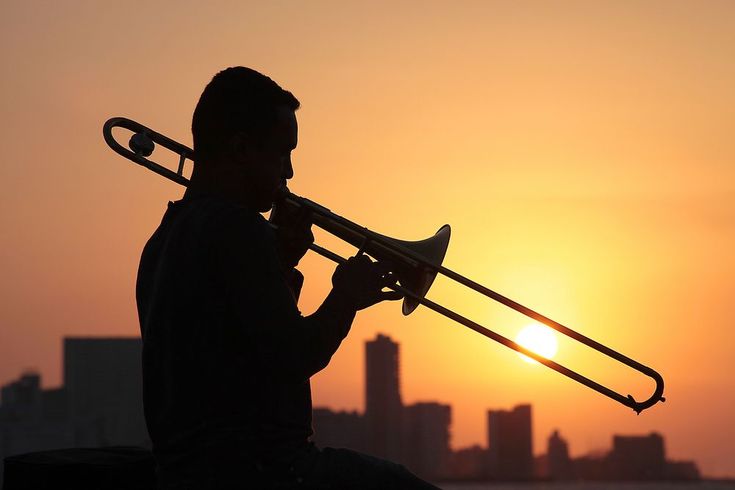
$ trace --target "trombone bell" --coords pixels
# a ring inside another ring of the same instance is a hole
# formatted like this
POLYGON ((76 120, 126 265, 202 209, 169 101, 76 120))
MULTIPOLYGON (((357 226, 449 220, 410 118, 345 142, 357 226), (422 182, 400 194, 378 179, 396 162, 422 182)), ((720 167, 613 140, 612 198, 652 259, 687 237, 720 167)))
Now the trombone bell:
MULTIPOLYGON (((410 250, 435 264, 441 264, 444 259, 448 246, 452 228, 446 223, 432 237, 418 241, 406 241, 389 238, 387 240, 410 250)), ((436 270, 420 266, 399 268, 398 275, 400 285, 411 291, 417 296, 422 298, 426 296, 437 274, 436 270)), ((416 299, 406 296, 402 305, 402 312, 405 317, 413 312, 420 304, 416 299)))

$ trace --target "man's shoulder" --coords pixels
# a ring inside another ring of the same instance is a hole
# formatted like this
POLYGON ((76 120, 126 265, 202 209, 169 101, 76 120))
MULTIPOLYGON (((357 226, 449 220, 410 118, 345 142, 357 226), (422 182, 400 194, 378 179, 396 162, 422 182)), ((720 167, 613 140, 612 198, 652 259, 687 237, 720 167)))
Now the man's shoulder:
POLYGON ((237 230, 248 231, 256 233, 268 229, 267 221, 258 213, 219 197, 202 197, 193 199, 184 199, 169 204, 169 208, 186 215, 190 220, 207 227, 220 231, 237 230))
POLYGON ((178 201, 188 208, 186 212, 190 213, 191 220, 195 222, 194 226, 207 236, 207 241, 214 241, 219 248, 233 245, 239 247, 245 246, 257 249, 273 247, 273 233, 266 219, 259 213, 218 197, 208 197, 193 200, 190 202, 178 201))

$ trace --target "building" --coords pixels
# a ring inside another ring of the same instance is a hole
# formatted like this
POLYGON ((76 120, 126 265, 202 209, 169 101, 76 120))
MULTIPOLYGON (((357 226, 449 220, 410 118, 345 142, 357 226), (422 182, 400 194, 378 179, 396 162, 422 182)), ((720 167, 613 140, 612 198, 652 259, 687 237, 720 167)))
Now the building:
POLYGON ((646 436, 628 436, 614 435, 613 440, 613 448, 608 457, 610 464, 610 468, 615 479, 620 480, 659 480, 664 477, 666 462, 663 436, 657 433, 652 433, 646 436))
POLYGON ((556 429, 548 439, 547 451, 546 472, 545 476, 552 480, 569 480, 573 478, 572 464, 570 459, 567 441, 560 436, 556 429))
POLYGON ((409 469, 422 478, 435 481, 448 477, 450 473, 451 454, 450 443, 451 406, 433 402, 424 402, 406 406, 404 413, 404 431, 405 437, 404 444, 405 462, 409 469))
POLYGON ((402 461, 403 409, 400 391, 399 350, 399 345, 383 334, 378 334, 375 340, 366 342, 365 350, 366 400, 365 414, 366 436, 366 451, 376 456, 394 461, 402 461))
POLYGON ((347 448, 359 451, 365 451, 365 420, 363 416, 356 411, 349 412, 345 411, 336 412, 326 408, 314 408, 312 415, 312 424, 314 433, 311 439, 318 447, 324 447, 347 448))
POLYGON ((697 464, 693 461, 667 461, 666 465, 665 476, 666 480, 685 481, 697 481, 701 479, 701 475, 697 464))
POLYGON ((487 475, 486 467, 488 460, 488 453, 486 449, 478 445, 475 445, 470 447, 459 449, 453 452, 451 456, 451 463, 450 476, 452 480, 479 481, 485 479, 487 475))
POLYGON ((67 423, 68 413, 66 395, 64 389, 41 390, 41 376, 33 371, 21 375, 19 379, 2 387, 2 395, 0 407, 0 456, 6 456, 28 452, 63 447, 72 445, 72 437, 67 423))
POLYGON ((666 459, 664 438, 656 432, 645 435, 625 436, 617 435, 613 436, 613 449, 607 453, 601 452, 574 459, 572 463, 574 477, 579 480, 636 481, 659 481, 663 480, 680 481, 695 481, 702 478, 695 462, 691 461, 670 461, 666 459))
POLYGON ((608 455, 600 450, 586 455, 572 459, 572 467, 575 479, 581 481, 593 481, 612 480, 611 470, 610 472, 608 455))
POLYGON ((30 420, 35 420, 39 418, 42 410, 41 405, 42 392, 41 391, 41 378, 39 374, 33 371, 29 371, 22 374, 19 379, 4 386, 0 389, 2 405, 2 413, 5 420, 13 421, 30 420))
POLYGON ((534 466, 532 440, 531 406, 527 404, 515 406, 511 411, 495 410, 488 411, 488 465, 489 477, 494 480, 515 481, 524 481, 533 479, 534 466))

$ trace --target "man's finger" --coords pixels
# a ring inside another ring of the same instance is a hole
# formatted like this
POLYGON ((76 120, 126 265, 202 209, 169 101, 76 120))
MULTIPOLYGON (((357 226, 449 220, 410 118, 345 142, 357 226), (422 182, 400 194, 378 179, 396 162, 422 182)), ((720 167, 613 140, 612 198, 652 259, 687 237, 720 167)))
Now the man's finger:
POLYGON ((398 281, 398 277, 393 273, 389 272, 381 277, 381 283, 385 286, 396 284, 398 281))
POLYGON ((400 293, 396 291, 381 291, 379 295, 381 301, 385 300, 392 301, 396 300, 403 299, 403 295, 400 293))
POLYGON ((368 267, 372 266, 373 262, 370 258, 370 257, 364 254, 364 250, 359 250, 357 254, 350 259, 356 262, 361 264, 361 267, 368 267))
POLYGON ((382 274, 387 274, 393 272, 395 269, 394 265, 390 262, 385 260, 381 260, 376 262, 376 269, 382 274))
POLYGON ((381 296, 382 300, 394 301, 397 300, 403 299, 403 295, 401 293, 394 291, 388 291, 384 292, 381 292, 381 296))

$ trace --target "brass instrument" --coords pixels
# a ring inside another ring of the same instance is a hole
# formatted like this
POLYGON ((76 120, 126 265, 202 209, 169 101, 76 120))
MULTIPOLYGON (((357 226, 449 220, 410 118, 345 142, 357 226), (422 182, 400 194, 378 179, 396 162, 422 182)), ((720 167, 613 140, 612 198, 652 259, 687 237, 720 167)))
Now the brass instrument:
MULTIPOLYGON (((664 383, 662 376, 654 370, 463 276, 441 265, 449 243, 450 227, 444 224, 432 237, 418 241, 404 241, 381 235, 336 214, 315 202, 289 192, 284 199, 290 205, 308 209, 315 225, 358 248, 378 260, 386 260, 395 265, 398 284, 390 287, 404 295, 402 311, 406 316, 422 305, 537 361, 558 372, 632 409, 638 413, 665 399, 663 395, 664 383), (425 297, 437 274, 441 274, 481 294, 494 300, 630 367, 654 380, 655 388, 653 394, 645 401, 636 401, 632 395, 625 396, 582 375, 536 353, 497 333, 492 331, 425 297)), ((104 123, 103 134, 106 142, 117 153, 183 186, 187 186, 189 181, 183 174, 185 160, 195 161, 193 150, 136 122, 126 118, 114 117, 104 123), (179 157, 178 167, 175 172, 146 158, 152 154, 156 143, 176 153, 179 157), (121 127, 133 132, 128 149, 119 144, 111 134, 114 127, 121 127)), ((311 249, 323 256, 338 263, 345 262, 344 258, 316 244, 312 244, 311 249)))

